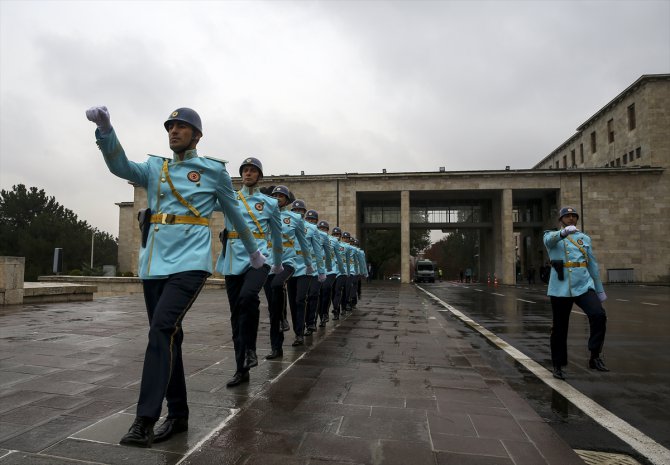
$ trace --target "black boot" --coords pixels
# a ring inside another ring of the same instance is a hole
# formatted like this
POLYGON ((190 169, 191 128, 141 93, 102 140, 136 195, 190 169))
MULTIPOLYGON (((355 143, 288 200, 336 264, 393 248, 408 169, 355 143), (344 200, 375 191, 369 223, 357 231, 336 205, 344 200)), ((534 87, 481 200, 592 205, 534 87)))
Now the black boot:
POLYGON ((281 349, 272 349, 271 353, 265 356, 265 359, 270 360, 283 357, 283 350, 281 349))
POLYGON ((243 368, 247 370, 251 368, 255 367, 259 364, 258 363, 257 355, 255 351, 251 349, 247 349, 245 356, 245 359, 243 364, 243 368))
POLYGON ((181 417, 183 418, 166 418, 164 422, 155 430, 154 437, 154 443, 158 443, 167 440, 175 434, 187 431, 188 429, 188 418, 181 417))
POLYGON ((554 378, 562 380, 565 380, 565 375, 560 366, 554 366, 553 371, 552 373, 554 378))
POLYGON ((238 385, 244 382, 248 382, 249 380, 249 373, 248 371, 243 373, 241 372, 236 372, 234 375, 226 384, 227 387, 233 387, 238 385))
POLYGON ((150 447, 154 439, 154 434, 153 427, 156 422, 145 417, 141 417, 137 416, 127 433, 123 436, 119 442, 120 444, 125 445, 139 447, 150 447))
POLYGON ((284 333, 285 332, 290 330, 290 326, 287 319, 283 319, 281 323, 281 329, 284 333))
POLYGON ((598 371, 605 372, 609 372, 610 370, 605 366, 603 359, 598 356, 593 356, 593 354, 589 361, 589 368, 594 369, 598 371))

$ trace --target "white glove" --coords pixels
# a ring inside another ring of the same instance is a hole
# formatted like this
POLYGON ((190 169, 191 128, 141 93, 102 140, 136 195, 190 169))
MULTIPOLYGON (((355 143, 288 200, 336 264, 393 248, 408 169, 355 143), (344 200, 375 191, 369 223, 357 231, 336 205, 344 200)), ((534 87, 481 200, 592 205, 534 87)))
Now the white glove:
POLYGON ((605 302, 603 301, 607 300, 607 296, 605 292, 604 291, 602 292, 597 293, 598 299, 599 297, 600 302, 605 302))
POLYGON ((257 250, 257 251, 251 254, 250 255, 250 263, 253 268, 258 269, 262 267, 266 260, 265 256, 263 255, 262 254, 260 250, 257 250))
POLYGON ((313 275, 315 270, 314 269, 311 264, 306 267, 306 274, 309 275, 313 275))
POLYGON ((282 264, 278 264, 280 265, 274 265, 272 266, 269 274, 279 274, 284 271, 282 264))
POLYGON ((105 135, 111 132, 112 127, 109 112, 106 106, 90 107, 86 112, 87 119, 95 123, 99 130, 101 135, 105 135))
POLYGON ((576 227, 576 226, 571 225, 564 228, 560 231, 560 234, 562 237, 566 237, 571 234, 578 232, 578 230, 576 227))
POLYGON ((322 283, 326 280, 326 276, 327 275, 319 273, 321 274, 318 274, 318 280, 321 284, 322 283))

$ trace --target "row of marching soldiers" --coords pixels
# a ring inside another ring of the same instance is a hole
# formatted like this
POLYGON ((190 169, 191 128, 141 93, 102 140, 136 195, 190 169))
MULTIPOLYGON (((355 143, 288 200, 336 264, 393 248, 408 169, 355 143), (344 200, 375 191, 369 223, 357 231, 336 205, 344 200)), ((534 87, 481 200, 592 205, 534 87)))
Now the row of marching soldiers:
POLYGON ((368 276, 364 250, 359 249, 359 242, 349 232, 333 227, 313 209, 308 209, 304 201, 295 198, 287 186, 281 185, 261 188, 257 186, 264 174, 260 159, 249 157, 241 163, 239 170, 243 185, 237 192, 238 208, 257 241, 267 263, 259 269, 249 268, 248 256, 232 224, 226 221, 226 228, 219 234, 224 247, 215 269, 225 277, 231 311, 231 320, 237 365, 236 373, 226 385, 230 387, 249 380, 248 370, 257 365, 256 342, 260 311, 259 293, 263 288, 268 304, 270 319, 270 335, 271 351, 265 358, 269 360, 283 357, 284 332, 289 330, 287 304, 290 311, 292 328, 295 336, 292 346, 299 346, 320 327, 324 327, 329 320, 331 305, 333 320, 339 320, 341 313, 352 311, 356 306, 360 291, 361 278, 368 276))
POLYGON ((95 140, 111 173, 146 189, 148 206, 137 215, 143 233, 138 258, 138 274, 142 282, 149 329, 136 416, 128 431, 119 442, 128 446, 147 447, 188 431, 189 413, 181 346, 184 338, 183 319, 212 273, 210 218, 214 210, 222 210, 226 226, 220 236, 224 246, 216 262, 216 271, 225 277, 235 352, 235 375, 225 384, 231 388, 249 380, 249 370, 258 365, 256 346, 260 308, 259 294, 265 288, 271 316, 271 352, 266 359, 282 357, 284 313, 287 299, 291 312, 296 345, 304 344, 304 339, 315 331, 318 317, 323 326, 328 320, 329 305, 333 306, 333 320, 356 305, 356 289, 361 275, 367 275, 364 255, 350 234, 333 227, 330 236, 328 222, 319 219, 316 211, 306 209, 304 201, 294 199, 286 186, 277 186, 263 193, 257 186, 263 175, 262 163, 256 158, 246 158, 238 169, 244 185, 236 192, 223 160, 199 155, 196 146, 204 134, 200 115, 191 108, 178 108, 163 122, 172 156, 150 155, 144 163, 129 160, 117 136, 107 106, 95 106, 86 110, 86 118, 96 125, 95 140), (159 427, 153 428, 160 417, 163 401, 167 401, 167 415, 159 427))

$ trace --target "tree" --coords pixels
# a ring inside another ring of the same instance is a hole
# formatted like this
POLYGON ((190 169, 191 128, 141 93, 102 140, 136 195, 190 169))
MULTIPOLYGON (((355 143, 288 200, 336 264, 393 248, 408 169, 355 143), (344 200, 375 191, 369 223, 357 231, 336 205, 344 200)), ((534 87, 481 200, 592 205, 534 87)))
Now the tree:
POLYGON ((48 197, 44 190, 19 184, 14 186, 12 191, 0 190, 0 255, 26 257, 25 280, 34 281, 40 275, 52 273, 53 252, 56 247, 63 247, 64 255, 63 266, 65 270, 76 268, 83 268, 84 264, 90 264, 91 240, 95 236, 94 261, 99 264, 116 264, 118 251, 117 240, 107 233, 98 231, 90 226, 84 221, 79 221, 76 214, 60 205, 53 197, 48 197))
POLYGON ((463 230, 455 230, 445 237, 431 246, 431 247, 426 253, 426 257, 438 263, 438 267, 442 269, 445 277, 458 277, 460 269, 475 268, 474 257, 477 252, 477 245, 479 241, 479 230, 474 230, 465 229, 463 230))
MULTIPOLYGON (((376 277, 381 278, 396 273, 400 271, 401 255, 401 233, 400 229, 393 229, 383 230, 369 230, 366 234, 366 239, 365 250, 368 262, 372 264, 376 277)), ((410 229, 410 255, 415 255, 430 245, 430 231, 421 229, 410 229)))

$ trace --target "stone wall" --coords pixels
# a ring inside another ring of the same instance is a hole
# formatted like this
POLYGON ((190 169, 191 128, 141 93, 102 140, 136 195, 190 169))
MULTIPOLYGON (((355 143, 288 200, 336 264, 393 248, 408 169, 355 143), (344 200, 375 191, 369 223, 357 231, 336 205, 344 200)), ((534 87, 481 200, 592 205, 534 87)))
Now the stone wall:
POLYGON ((2 256, 0 259, 0 305, 15 305, 23 303, 24 295, 24 281, 25 261, 25 257, 14 257, 2 256))

